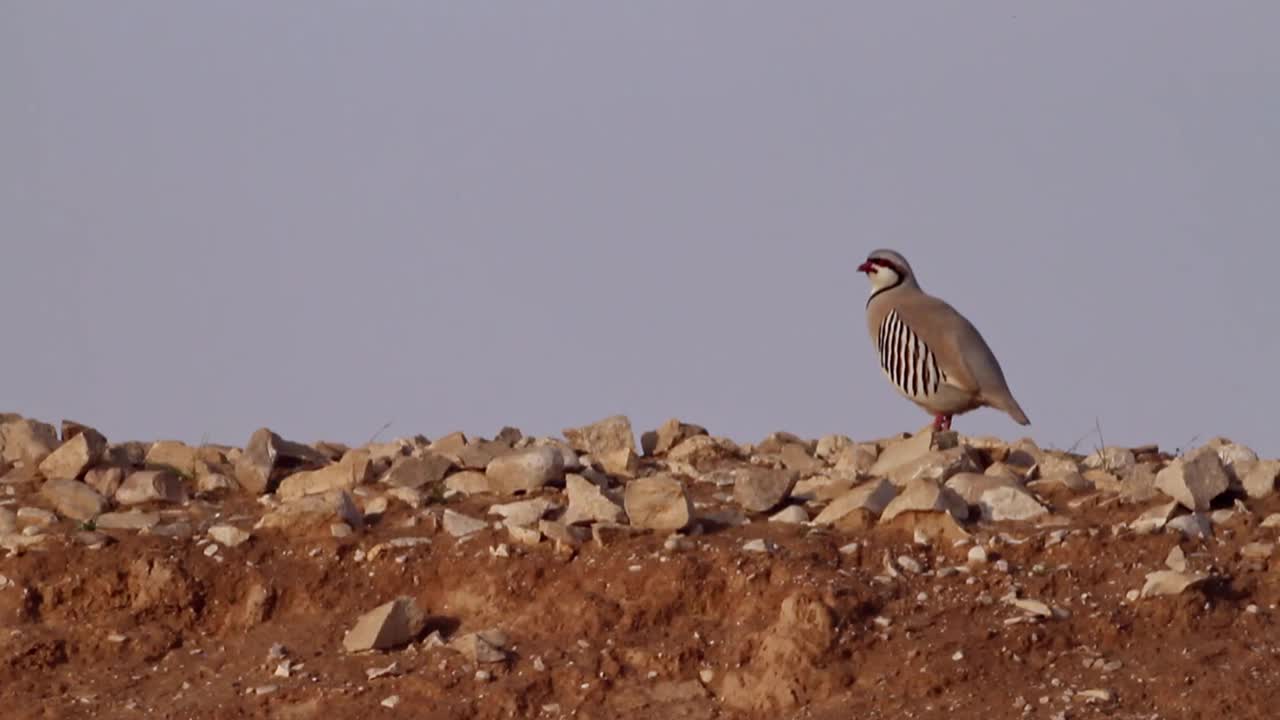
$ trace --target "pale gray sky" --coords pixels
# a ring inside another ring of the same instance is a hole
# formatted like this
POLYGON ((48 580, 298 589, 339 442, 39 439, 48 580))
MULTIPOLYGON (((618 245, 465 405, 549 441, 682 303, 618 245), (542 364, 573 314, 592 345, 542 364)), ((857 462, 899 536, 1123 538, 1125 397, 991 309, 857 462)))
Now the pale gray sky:
MULTIPOLYGON (((1041 445, 1068 446, 1101 422, 1107 443, 1179 445, 1219 433, 1279 455, 1280 329, 1274 265, 1280 257, 1280 3, 1270 2, 617 2, 6 2, 0 3, 0 294, 5 303, 1 409, 94 423, 113 439, 203 439, 240 444, 261 424, 297 439, 362 442, 390 420, 385 437, 460 429, 489 436, 506 423, 540 435, 623 412, 642 430, 674 415, 746 442, 776 429, 867 438, 920 427, 930 418, 895 393, 878 371, 864 321, 865 279, 854 271, 869 250, 886 245, 907 254, 925 287, 968 315, 992 345, 1041 445)), ((956 418, 959 431, 1016 438, 1025 431, 992 409, 956 418)))

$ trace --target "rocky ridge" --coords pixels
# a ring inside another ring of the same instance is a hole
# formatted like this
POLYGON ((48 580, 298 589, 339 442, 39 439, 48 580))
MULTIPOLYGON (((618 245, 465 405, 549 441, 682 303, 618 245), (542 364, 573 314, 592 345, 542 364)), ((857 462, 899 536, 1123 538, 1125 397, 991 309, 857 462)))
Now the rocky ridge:
MULTIPOLYGON (((144 646, 139 663, 167 661, 201 636, 265 638, 303 618, 324 617, 326 630, 302 635, 312 660, 273 640, 268 673, 243 672, 245 681, 209 692, 232 703, 297 717, 345 707, 355 713, 429 699, 445 716, 766 717, 803 710, 815 718, 851 706, 892 718, 896 710, 963 718, 967 702, 982 710, 970 684, 1031 661, 1047 672, 1072 655, 1080 672, 1009 699, 1005 715, 988 709, 981 717, 1070 717, 1152 711, 1152 679, 1120 678, 1117 663, 1077 635, 1124 650, 1102 627, 1129 627, 1163 617, 1194 636, 1223 621, 1269 625, 1280 583, 1275 574, 1279 463, 1221 437, 1174 457, 1155 447, 1098 449, 1088 456, 931 429, 864 442, 837 435, 808 440, 782 431, 745 445, 676 419, 637 437, 623 415, 564 431, 561 437, 528 437, 509 427, 490 438, 413 436, 353 448, 336 442, 300 443, 259 428, 242 447, 109 441, 92 427, 4 415, 0 431, 0 613, 10 613, 19 627, 0 647, 7 676, 0 698, 21 699, 23 671, 73 671, 103 643, 144 646), (68 619, 98 605, 91 592, 108 598, 100 640, 68 619), (54 556, 63 573, 78 573, 78 562, 114 569, 114 580, 72 581, 47 569, 54 556), (374 655, 389 658, 357 683, 325 683, 374 655), (870 669, 869 656, 897 652, 893 670, 870 669), (308 585, 303 591, 262 568, 287 569, 308 585), (901 679, 902 663, 921 665, 926 678, 901 679), (224 588, 219 579, 234 566, 244 585, 224 588), (363 572, 372 578, 364 588, 344 578, 363 572), (461 684, 473 697, 442 700, 461 684), (965 616, 983 636, 963 637, 965 616), (888 698, 878 684, 908 688, 888 698), (579 608, 565 617, 548 602, 579 608), (667 636, 679 626, 697 638, 667 636)), ((124 716, 156 701, 106 680, 67 691, 105 716, 124 716)), ((1276 669, 1277 647, 1264 641, 1254 651, 1259 668, 1276 669)))

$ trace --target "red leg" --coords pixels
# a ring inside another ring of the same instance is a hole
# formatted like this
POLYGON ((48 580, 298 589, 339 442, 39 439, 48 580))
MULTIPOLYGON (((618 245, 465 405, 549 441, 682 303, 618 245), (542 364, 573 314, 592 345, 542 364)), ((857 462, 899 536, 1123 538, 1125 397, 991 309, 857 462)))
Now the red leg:
POLYGON ((935 431, 950 430, 951 428, 952 415, 948 414, 935 414, 933 427, 935 431))

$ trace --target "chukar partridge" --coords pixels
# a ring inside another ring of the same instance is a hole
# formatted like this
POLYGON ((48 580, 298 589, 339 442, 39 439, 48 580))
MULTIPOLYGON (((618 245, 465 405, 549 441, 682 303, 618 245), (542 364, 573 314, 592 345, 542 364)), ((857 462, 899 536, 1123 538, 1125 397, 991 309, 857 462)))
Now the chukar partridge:
POLYGON ((857 269, 867 275, 871 285, 871 293, 866 305, 869 333, 877 350, 882 371, 901 395, 935 416, 934 429, 950 429, 952 416, 986 406, 1003 411, 1019 424, 1027 426, 1030 422, 1009 389, 998 361, 977 329, 948 303, 924 293, 906 259, 894 250, 877 249, 857 269))

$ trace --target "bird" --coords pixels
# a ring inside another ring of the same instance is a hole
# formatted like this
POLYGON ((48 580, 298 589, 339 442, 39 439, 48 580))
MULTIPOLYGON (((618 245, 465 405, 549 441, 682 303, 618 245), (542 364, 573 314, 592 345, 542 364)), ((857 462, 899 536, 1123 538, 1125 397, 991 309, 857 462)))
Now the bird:
POLYGON ((871 289, 866 306, 868 328, 883 373, 900 394, 934 416, 933 430, 950 430, 952 417, 983 407, 990 407, 1004 412, 1020 425, 1029 425, 1030 421, 1010 390, 1000 365, 991 349, 972 323, 946 302, 923 291, 912 268, 904 256, 892 249, 875 249, 857 269, 868 277, 871 289))

